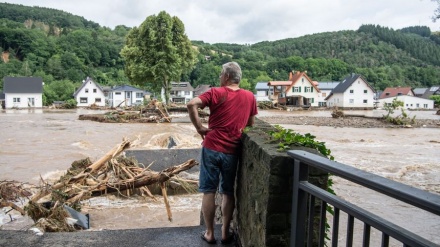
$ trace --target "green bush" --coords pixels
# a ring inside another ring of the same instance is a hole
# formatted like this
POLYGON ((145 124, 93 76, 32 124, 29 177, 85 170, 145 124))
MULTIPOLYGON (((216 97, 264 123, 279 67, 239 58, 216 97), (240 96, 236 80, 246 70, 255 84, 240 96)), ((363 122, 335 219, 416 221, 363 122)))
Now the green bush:
POLYGON ((69 109, 73 109, 77 107, 77 101, 74 99, 70 99, 64 102, 66 103, 63 104, 63 108, 69 109))

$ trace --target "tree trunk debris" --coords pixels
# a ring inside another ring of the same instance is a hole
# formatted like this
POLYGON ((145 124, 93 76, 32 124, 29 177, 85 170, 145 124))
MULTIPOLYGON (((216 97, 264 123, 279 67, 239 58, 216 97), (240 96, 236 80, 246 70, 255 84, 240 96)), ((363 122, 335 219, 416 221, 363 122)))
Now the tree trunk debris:
MULTIPOLYGON (((119 155, 125 150, 130 147, 130 141, 124 140, 120 144, 116 146, 98 160, 92 163, 89 158, 73 162, 71 166, 62 177, 52 185, 46 183, 42 180, 43 185, 39 189, 29 201, 27 205, 23 209, 9 201, 22 196, 30 197, 31 193, 23 189, 16 183, 6 181, 0 182, 0 208, 5 207, 10 207, 24 215, 25 213, 34 220, 35 224, 42 232, 47 231, 71 231, 79 229, 75 224, 75 228, 65 220, 70 216, 64 212, 63 205, 66 205, 79 211, 81 205, 81 201, 93 197, 114 193, 122 194, 125 191, 129 197, 134 189, 138 189, 141 194, 145 194, 157 201, 146 185, 160 184, 162 194, 167 212, 168 218, 172 222, 172 217, 171 208, 168 200, 166 188, 166 182, 173 178, 178 174, 191 168, 198 164, 197 160, 191 159, 179 165, 172 166, 159 172, 140 167, 136 161, 119 155)), ((197 185, 197 181, 182 180, 176 179, 179 182, 193 185, 197 185)))

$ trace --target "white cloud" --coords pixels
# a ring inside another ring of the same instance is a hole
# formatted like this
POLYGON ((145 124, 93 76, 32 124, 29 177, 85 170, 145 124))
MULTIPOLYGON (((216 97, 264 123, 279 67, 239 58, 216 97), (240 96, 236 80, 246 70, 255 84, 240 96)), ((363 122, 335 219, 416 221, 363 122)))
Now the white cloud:
POLYGON ((396 29, 411 26, 422 25, 429 26, 432 31, 439 31, 440 24, 432 22, 431 18, 436 8, 436 3, 430 0, 372 0, 368 1, 360 0, 275 0, 271 1, 261 0, 225 0, 221 1, 189 0, 184 1, 178 0, 151 0, 147 1, 139 0, 86 0, 64 1, 42 0, 8 0, 5 2, 34 6, 48 7, 65 11, 80 16, 108 27, 113 28, 117 25, 138 26, 150 15, 157 14, 163 10, 174 16, 179 17, 185 25, 187 35, 192 40, 200 40, 210 43, 254 43, 262 41, 297 37, 309 34, 332 31, 347 30, 357 30, 361 24, 375 24, 396 29))

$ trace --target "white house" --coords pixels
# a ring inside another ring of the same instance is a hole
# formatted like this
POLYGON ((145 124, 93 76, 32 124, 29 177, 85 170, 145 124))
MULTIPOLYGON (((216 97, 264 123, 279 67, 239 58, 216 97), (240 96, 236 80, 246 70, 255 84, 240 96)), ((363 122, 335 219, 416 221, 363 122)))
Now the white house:
POLYGON ((286 89, 286 95, 287 105, 290 105, 289 101, 294 105, 299 106, 303 106, 303 105, 307 106, 318 107, 318 96, 320 92, 319 88, 317 86, 317 82, 313 81, 307 76, 306 72, 301 72, 297 71, 295 72, 291 72, 289 76, 289 80, 293 83, 288 87, 286 89))
POLYGON ((333 90, 340 82, 318 82, 317 87, 319 88, 320 92, 318 95, 318 99, 317 99, 319 108, 320 107, 324 107, 327 106, 326 97, 330 95, 330 94, 333 90))
POLYGON ((268 82, 257 82, 256 87, 255 85, 256 95, 256 100, 259 101, 270 101, 270 95, 273 95, 273 87, 269 87, 268 84, 268 82))
POLYGON ((83 82, 83 83, 79 89, 73 94, 74 98, 77 102, 77 106, 80 107, 85 107, 94 104, 98 106, 105 106, 105 97, 104 92, 100 85, 95 82, 89 77, 87 77, 83 82))
POLYGON ((318 94, 321 92, 317 86, 317 82, 312 81, 307 75, 306 72, 298 72, 290 72, 289 77, 289 81, 269 81, 268 86, 273 86, 273 96, 271 97, 274 103, 284 104, 288 106, 296 106, 298 107, 307 106, 318 107, 318 94))
POLYGON ((375 91, 370 85, 361 75, 352 74, 345 78, 341 83, 337 85, 326 99, 328 107, 337 107, 343 109, 373 109, 374 105, 375 91))
MULTIPOLYGON (((170 98, 170 102, 179 103, 183 103, 185 104, 189 102, 194 96, 194 89, 189 82, 171 82, 170 98)), ((163 88, 162 87, 161 96, 163 101, 165 101, 165 97, 163 88)))
POLYGON ((392 102, 395 98, 400 101, 404 102, 404 108, 407 109, 434 109, 434 101, 432 100, 409 95, 397 95, 399 96, 392 97, 382 98, 378 100, 379 102, 379 107, 383 108, 385 106, 392 103, 392 102))
POLYGON ((146 95, 149 95, 149 93, 144 91, 144 90, 127 85, 121 85, 123 86, 118 86, 113 88, 109 90, 108 95, 108 104, 110 107, 125 106, 129 106, 143 104, 144 99, 146 95))
POLYGON ((3 91, 5 99, 4 100, 4 104, 6 109, 15 108, 41 108, 43 104, 42 100, 43 88, 43 82, 41 77, 5 77, 4 80, 3 91))

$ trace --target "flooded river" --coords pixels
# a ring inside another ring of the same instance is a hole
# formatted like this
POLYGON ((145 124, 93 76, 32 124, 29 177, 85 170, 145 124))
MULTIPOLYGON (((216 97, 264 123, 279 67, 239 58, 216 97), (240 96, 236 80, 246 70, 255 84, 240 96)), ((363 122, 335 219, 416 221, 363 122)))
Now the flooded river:
MULTIPOLYGON (((79 110, 10 110, 0 112, 0 139, 2 143, 0 150, 0 180, 15 180, 34 184, 38 184, 40 176, 45 179, 56 179, 68 168, 73 161, 89 157, 93 162, 120 143, 123 138, 127 138, 133 142, 136 149, 159 149, 166 148, 168 138, 172 136, 176 140, 177 148, 200 148, 201 139, 190 123, 174 123, 166 124, 146 123, 140 124, 136 123, 114 124, 78 120, 79 114, 96 114, 97 111, 79 110)), ((283 124, 282 126, 301 133, 313 133, 317 140, 326 142, 327 147, 331 149, 336 161, 362 169, 421 189, 440 194, 440 128, 386 129, 335 128, 331 127, 283 124)), ((198 225, 201 200, 201 194, 169 197, 173 214, 173 223, 167 220, 165 207, 160 199, 156 202, 148 198, 140 200, 105 197, 88 201, 84 207, 91 215, 91 230, 198 225)), ((393 219, 396 223, 406 225, 416 232, 425 232, 425 237, 440 243, 440 219, 422 212, 418 213, 411 208, 388 199, 384 200, 373 193, 335 177, 335 190, 338 195, 356 204, 360 204, 370 210, 380 209, 380 214, 393 219), (421 224, 413 223, 410 217, 418 218, 427 217, 421 224), (400 213, 396 214, 394 208, 398 208, 400 213), (386 204, 391 207, 377 206, 386 204)), ((330 113, 326 111, 276 112, 271 111, 260 111, 259 116, 284 115, 299 115, 330 117, 330 113)), ((0 211, 0 227, 4 229, 24 228, 28 223, 16 216, 21 224, 13 223, 0 211)), ((417 118, 440 119, 432 112, 416 112, 417 118)), ((382 113, 370 111, 359 111, 360 115, 376 115, 382 113)))

